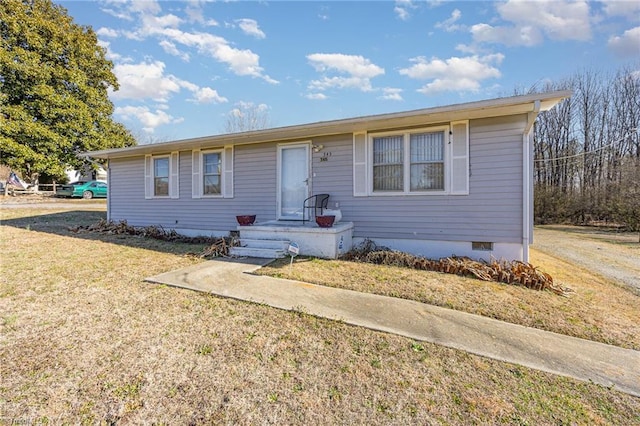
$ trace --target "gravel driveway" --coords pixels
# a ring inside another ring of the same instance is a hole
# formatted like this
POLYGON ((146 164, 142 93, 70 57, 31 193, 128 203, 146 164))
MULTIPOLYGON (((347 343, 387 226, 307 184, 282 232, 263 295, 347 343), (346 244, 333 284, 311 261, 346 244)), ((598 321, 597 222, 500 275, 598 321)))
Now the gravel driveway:
POLYGON ((635 293, 640 294, 640 245, 637 233, 616 233, 592 228, 568 226, 542 226, 535 228, 533 248, 576 264, 595 272, 624 286, 630 287, 635 293))

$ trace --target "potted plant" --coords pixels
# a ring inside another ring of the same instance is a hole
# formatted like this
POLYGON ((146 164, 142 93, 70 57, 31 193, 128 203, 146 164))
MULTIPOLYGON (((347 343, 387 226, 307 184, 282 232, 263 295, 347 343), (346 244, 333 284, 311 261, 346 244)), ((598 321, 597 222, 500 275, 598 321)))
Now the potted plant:
POLYGON ((235 217, 239 225, 244 226, 248 226, 252 225, 255 221, 256 219, 256 215, 239 215, 235 217))
POLYGON ((327 215, 324 215, 320 216, 316 216, 316 223, 317 223, 319 227, 326 228, 333 226, 335 220, 335 216, 331 215, 331 216, 327 215))

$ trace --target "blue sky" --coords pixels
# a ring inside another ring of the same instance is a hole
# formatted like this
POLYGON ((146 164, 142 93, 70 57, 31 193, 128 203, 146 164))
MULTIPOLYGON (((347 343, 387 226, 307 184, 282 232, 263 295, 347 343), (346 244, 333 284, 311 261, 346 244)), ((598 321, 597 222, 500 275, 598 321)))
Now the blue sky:
POLYGON ((109 95, 115 106, 114 118, 127 126, 141 142, 174 140, 223 133, 229 114, 243 114, 248 110, 261 111, 273 127, 416 109, 511 95, 516 88, 524 90, 549 80, 558 81, 580 71, 614 72, 624 66, 640 71, 640 2, 623 0, 605 1, 426 1, 326 1, 174 1, 138 0, 53 1, 65 7, 78 24, 92 26, 113 64, 121 89, 109 95))

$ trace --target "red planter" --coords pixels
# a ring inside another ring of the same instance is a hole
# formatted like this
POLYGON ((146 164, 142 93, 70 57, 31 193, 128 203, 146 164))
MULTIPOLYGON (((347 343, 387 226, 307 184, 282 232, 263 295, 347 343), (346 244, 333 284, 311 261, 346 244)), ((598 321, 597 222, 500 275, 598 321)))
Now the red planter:
POLYGON ((324 228, 328 228, 332 226, 335 220, 335 216, 316 216, 316 222, 318 226, 324 228))
POLYGON ((243 226, 247 226, 251 225, 255 222, 256 216, 257 215, 240 215, 235 217, 239 225, 243 226))

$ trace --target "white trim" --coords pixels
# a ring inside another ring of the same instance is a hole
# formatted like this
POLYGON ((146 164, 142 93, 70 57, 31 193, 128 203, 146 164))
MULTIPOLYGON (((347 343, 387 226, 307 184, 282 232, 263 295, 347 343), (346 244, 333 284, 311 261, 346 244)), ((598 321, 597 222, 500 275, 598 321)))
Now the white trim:
POLYGON ((451 166, 448 173, 450 181, 449 192, 452 195, 469 195, 470 167, 470 131, 469 120, 450 122, 450 131, 451 131, 449 144, 450 148, 450 164, 451 166), (454 165, 459 162, 464 163, 465 179, 462 189, 456 189, 454 182, 454 174, 460 169, 454 165), (464 143, 465 153, 462 155, 454 155, 456 144, 460 142, 457 126, 465 125, 465 127, 462 142, 464 143))
POLYGON ((534 125, 541 108, 540 100, 534 102, 533 111, 527 114, 527 123, 523 135, 522 171, 523 175, 522 184, 523 191, 522 198, 522 242, 523 252, 522 261, 529 262, 529 246, 533 241, 533 155, 533 139, 534 125))
POLYGON ((220 147, 204 149, 194 149, 192 152, 192 198, 198 199, 203 198, 234 198, 233 189, 234 182, 233 179, 233 166, 234 160, 233 153, 234 151, 233 146, 220 147), (220 182, 220 194, 204 194, 204 156, 212 153, 219 153, 221 165, 220 182))
POLYGON ((153 156, 150 154, 146 154, 144 160, 144 189, 145 199, 149 199, 153 198, 154 185, 153 182, 153 156))
POLYGON ((200 198, 224 198, 224 163, 225 165, 224 156, 224 148, 217 148, 213 149, 200 150, 200 154, 199 165, 201 170, 200 177, 200 198), (218 153, 220 157, 221 168, 220 169, 220 194, 204 194, 204 179, 205 175, 204 170, 204 156, 210 154, 218 153))
POLYGON ((279 143, 277 146, 277 173, 276 180, 277 178, 276 192, 276 218, 280 220, 292 219, 289 217, 281 215, 282 205, 281 193, 282 189, 281 186, 282 164, 282 153, 283 149, 292 148, 305 148, 307 156, 307 197, 310 195, 312 187, 312 180, 311 163, 312 165, 311 141, 299 141, 301 142, 287 143, 279 143))
POLYGON ((449 144, 447 144, 448 136, 451 126, 447 125, 427 127, 412 129, 399 129, 394 131, 390 131, 371 133, 367 133, 367 196, 380 196, 384 197, 391 196, 437 196, 450 195, 450 184, 449 171, 452 167, 451 161, 450 148, 449 144), (412 191, 410 188, 411 184, 410 179, 410 135, 420 133, 435 133, 442 132, 444 145, 443 150, 444 174, 444 190, 434 190, 412 191), (391 136, 392 135, 402 135, 404 144, 403 173, 403 191, 374 191, 373 186, 373 165, 374 167, 373 139, 377 137, 391 136))
POLYGON ((366 132, 353 132, 353 196, 356 197, 369 196, 368 183, 370 180, 368 176, 369 171, 368 164, 368 141, 366 132))
POLYGON ((571 91, 565 90, 493 99, 408 111, 359 117, 276 128, 254 131, 203 137, 154 144, 140 145, 135 147, 111 149, 89 152, 81 155, 102 158, 130 157, 178 149, 182 151, 209 146, 267 143, 293 139, 302 140, 337 134, 351 133, 356 129, 362 131, 402 126, 407 128, 413 126, 421 126, 465 119, 473 119, 516 115, 532 111, 534 102, 539 101, 541 111, 546 111, 564 99, 573 95, 571 91))
MULTIPOLYGON (((175 152, 161 155, 145 155, 145 199, 159 199, 178 198, 177 195, 172 198, 172 179, 177 179, 177 173, 172 173, 172 167, 178 167, 173 165, 172 157, 175 152), (155 195, 155 160, 164 159, 165 158, 169 161, 168 189, 168 195, 155 195)), ((175 185, 177 188, 177 181, 175 185)))
POLYGON ((173 199, 179 198, 179 162, 180 158, 179 151, 174 151, 170 153, 169 176, 169 197, 173 199))
POLYGON ((223 198, 234 198, 234 147, 231 145, 226 145, 224 148, 222 162, 222 174, 223 174, 221 183, 222 187, 223 198))
POLYGON ((201 149, 193 149, 192 152, 192 198, 196 199, 201 198, 202 194, 201 166, 201 149))

